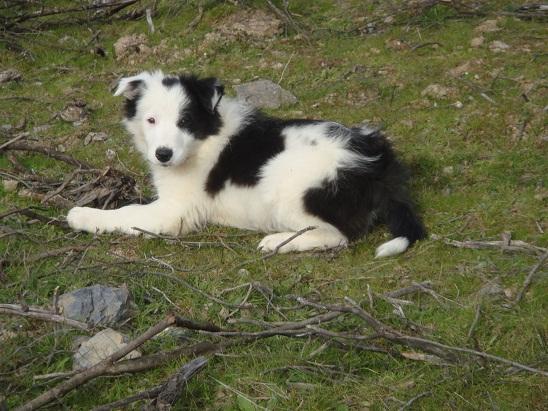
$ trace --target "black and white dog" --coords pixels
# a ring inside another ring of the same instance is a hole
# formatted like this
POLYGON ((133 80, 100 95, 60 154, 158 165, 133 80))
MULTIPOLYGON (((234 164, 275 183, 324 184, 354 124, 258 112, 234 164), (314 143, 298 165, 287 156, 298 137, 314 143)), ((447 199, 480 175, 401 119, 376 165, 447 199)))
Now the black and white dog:
POLYGON ((239 101, 223 96, 224 87, 214 78, 199 79, 193 76, 168 76, 156 70, 120 80, 115 95, 126 96, 124 125, 133 136, 136 146, 149 163, 158 197, 156 201, 146 205, 131 205, 115 210, 104 210, 81 207, 72 208, 66 218, 73 229, 94 232, 120 232, 128 234, 140 234, 136 227, 155 233, 183 234, 200 229, 208 222, 240 228, 272 233, 263 238, 259 245, 261 251, 270 252, 299 230, 309 226, 316 226, 279 248, 279 252, 301 251, 339 247, 363 236, 377 223, 386 223, 394 238, 377 248, 376 257, 391 256, 405 251, 410 244, 425 237, 425 231, 408 195, 405 169, 396 158, 389 142, 380 132, 366 127, 349 128, 333 122, 309 120, 284 120, 269 117, 239 101))

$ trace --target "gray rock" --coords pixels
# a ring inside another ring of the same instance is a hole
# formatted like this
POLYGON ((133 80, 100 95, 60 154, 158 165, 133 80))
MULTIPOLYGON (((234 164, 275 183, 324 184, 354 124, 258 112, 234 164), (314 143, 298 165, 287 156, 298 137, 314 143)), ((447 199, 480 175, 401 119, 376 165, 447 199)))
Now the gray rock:
POLYGON ((131 299, 129 291, 126 287, 116 288, 107 287, 102 285, 94 285, 63 294, 59 298, 58 305, 63 315, 69 318, 88 323, 93 326, 100 325, 104 326, 117 324, 128 318, 131 307, 131 299))
MULTIPOLYGON (((81 343, 78 349, 73 356, 73 369, 77 370, 90 367, 98 363, 111 355, 115 352, 124 347, 128 343, 128 338, 122 334, 114 330, 108 328, 99 332, 89 339, 81 343)), ((139 351, 133 350, 122 359, 128 359, 137 358, 142 355, 139 351)))
POLYGON ((297 102, 297 98, 291 93, 269 80, 264 80, 260 79, 255 81, 234 86, 238 99, 242 100, 258 108, 277 108, 283 105, 295 104, 297 102))
POLYGON ((504 52, 511 48, 508 44, 504 43, 505 42, 494 40, 496 41, 492 41, 489 45, 489 49, 494 52, 497 53, 504 52))
POLYGON ((6 69, 8 70, 1 71, 0 74, 0 83, 5 83, 13 81, 17 81, 21 79, 21 75, 17 70, 11 69, 6 69))

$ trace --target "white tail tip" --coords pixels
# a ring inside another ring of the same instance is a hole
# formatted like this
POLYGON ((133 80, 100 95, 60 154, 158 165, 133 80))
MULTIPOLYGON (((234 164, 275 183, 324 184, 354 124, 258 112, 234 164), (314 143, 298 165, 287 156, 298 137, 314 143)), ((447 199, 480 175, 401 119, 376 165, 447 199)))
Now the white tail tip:
POLYGON ((405 251, 409 246, 409 240, 405 237, 397 237, 381 245, 376 249, 375 258, 379 258, 393 256, 401 253, 405 251))

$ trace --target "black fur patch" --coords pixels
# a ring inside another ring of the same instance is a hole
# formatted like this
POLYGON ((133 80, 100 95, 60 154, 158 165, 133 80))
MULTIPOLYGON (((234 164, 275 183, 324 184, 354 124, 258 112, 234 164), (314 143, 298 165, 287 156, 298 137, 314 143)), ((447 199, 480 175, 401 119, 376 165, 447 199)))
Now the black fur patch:
POLYGON ((189 97, 189 101, 185 108, 181 111, 177 126, 182 129, 187 131, 192 134, 198 139, 204 139, 211 135, 215 135, 220 129, 222 125, 222 121, 216 107, 211 103, 216 91, 221 98, 224 90, 222 86, 218 84, 217 80, 212 78, 200 79, 193 76, 181 76, 179 80, 189 97))
POLYGON ((403 236, 408 238, 411 243, 425 237, 425 231, 421 221, 414 211, 414 206, 407 193, 407 185, 408 173, 401 163, 397 160, 388 140, 379 131, 364 135, 359 128, 350 129, 333 127, 330 131, 333 135, 350 134, 348 148, 358 154, 369 157, 378 157, 377 161, 366 163, 361 167, 338 169, 336 180, 324 182, 320 187, 309 189, 303 197, 305 209, 310 213, 333 225, 351 240, 356 240, 369 231, 376 222, 387 223, 394 237, 403 236))
POLYGON ((180 84, 179 78, 175 77, 166 77, 162 79, 162 84, 167 87, 170 88, 177 84, 180 84))
POLYGON ((229 142, 220 154, 217 162, 210 171, 206 183, 206 190, 212 197, 223 189, 227 181, 239 186, 254 186, 260 181, 260 171, 266 162, 284 150, 285 144, 282 132, 285 127, 299 125, 307 125, 315 122, 310 120, 283 120, 271 118, 257 111, 248 120, 248 124, 235 135, 231 137, 229 142))
POLYGON ((124 108, 124 113, 125 117, 129 120, 136 116, 137 108, 137 104, 141 96, 140 88, 146 86, 142 80, 135 80, 128 83, 128 89, 131 95, 131 98, 126 98, 124 108))

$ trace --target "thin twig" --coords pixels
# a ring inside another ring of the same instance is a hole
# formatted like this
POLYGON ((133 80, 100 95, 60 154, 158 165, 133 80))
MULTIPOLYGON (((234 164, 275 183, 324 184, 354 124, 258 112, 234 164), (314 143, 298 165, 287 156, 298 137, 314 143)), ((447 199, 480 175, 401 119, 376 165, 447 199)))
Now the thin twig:
POLYGON ((430 391, 426 391, 415 396, 408 401, 399 408, 399 411, 403 411, 409 408, 414 402, 423 397, 430 395, 432 395, 432 392, 430 391))
POLYGON ((93 411, 108 411, 122 408, 134 402, 149 399, 156 399, 155 409, 170 409, 169 406, 174 404, 183 390, 185 385, 193 376, 204 368, 208 360, 203 357, 198 357, 186 364, 176 373, 164 383, 147 390, 138 394, 107 404, 94 408, 93 411))
POLYGON ((513 305, 519 304, 532 283, 534 277, 537 272, 542 266, 545 262, 548 257, 548 252, 546 252, 533 267, 530 271, 525 280, 522 287, 514 300, 513 305))
MULTIPOLYGON (((520 240, 500 241, 459 241, 444 238, 443 241, 447 244, 455 247, 473 249, 500 249, 504 251, 509 251, 533 253, 533 254, 542 255, 548 252, 548 249, 530 244, 520 240)), ((440 237, 434 236, 433 239, 441 239, 440 237)))
POLYGON ((45 310, 39 307, 27 307, 17 304, 0 304, 0 313, 3 314, 14 315, 36 319, 58 323, 77 328, 83 330, 88 331, 89 327, 86 323, 71 319, 57 314, 48 310, 45 310))
POLYGON ((308 226, 296 232, 285 240, 278 244, 275 248, 275 249, 268 253, 263 256, 262 259, 266 259, 271 257, 277 254, 281 248, 298 237, 309 231, 313 230, 317 228, 316 226, 308 226))
POLYGON ((198 13, 194 19, 189 23, 185 31, 185 34, 188 34, 195 29, 202 19, 204 11, 203 5, 201 2, 198 6, 198 13))
POLYGON ((37 152, 48 156, 55 159, 83 169, 90 169, 94 168, 90 165, 58 151, 41 145, 18 141, 17 141, 2 149, 3 150, 24 151, 33 152, 37 152))

